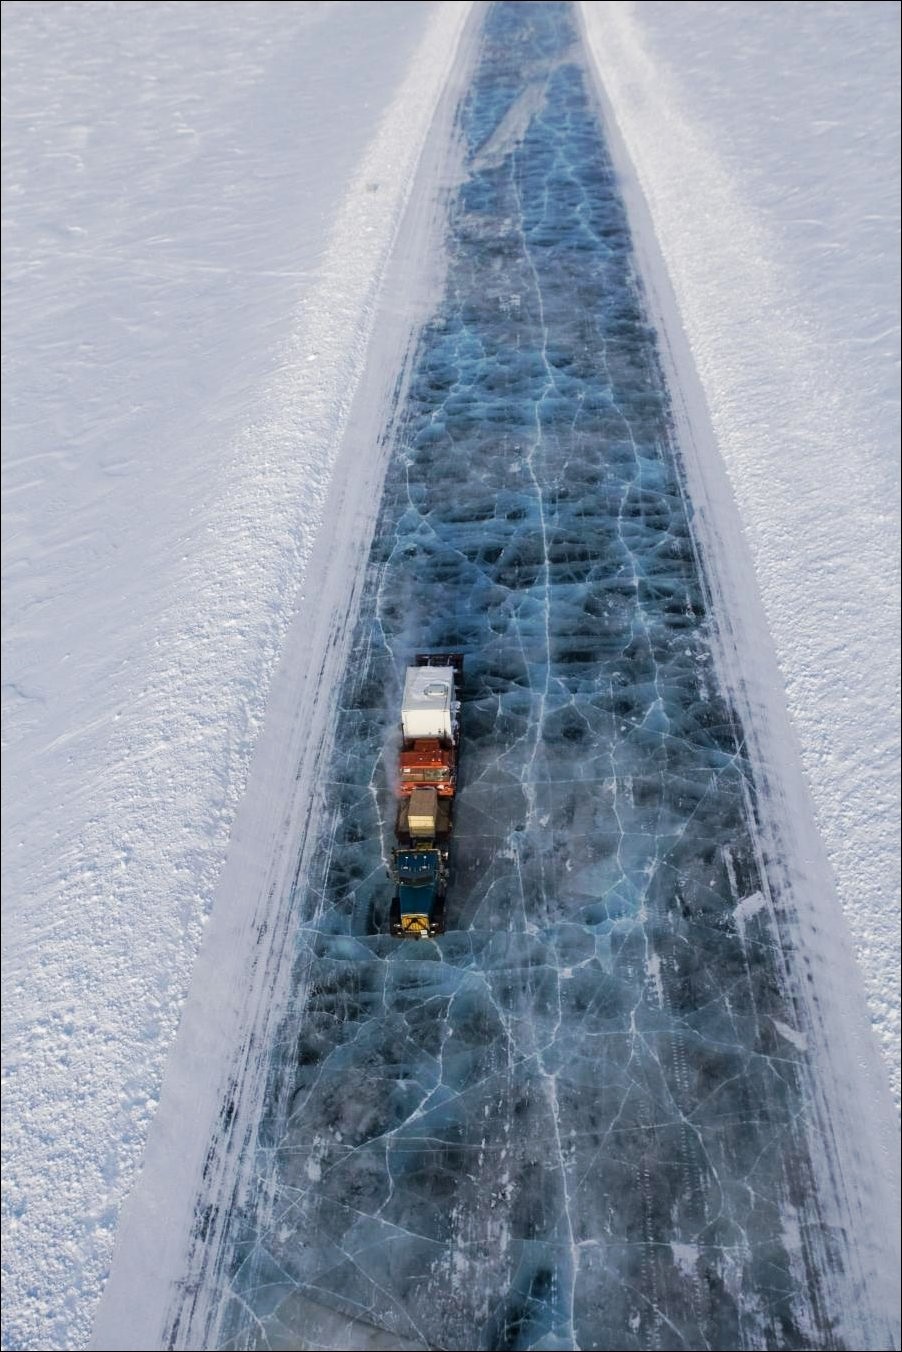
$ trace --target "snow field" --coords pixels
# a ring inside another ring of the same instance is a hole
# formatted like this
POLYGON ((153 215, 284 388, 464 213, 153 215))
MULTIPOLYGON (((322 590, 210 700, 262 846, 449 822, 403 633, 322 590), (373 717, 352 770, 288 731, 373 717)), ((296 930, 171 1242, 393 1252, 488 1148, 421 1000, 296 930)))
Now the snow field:
POLYGON ((334 458, 368 342, 379 284, 466 5, 209 5, 5 5, 6 191, 10 221, 4 258, 9 364, 4 461, 4 853, 5 1347, 84 1347, 109 1264, 120 1205, 135 1179, 276 663, 320 521, 334 458))

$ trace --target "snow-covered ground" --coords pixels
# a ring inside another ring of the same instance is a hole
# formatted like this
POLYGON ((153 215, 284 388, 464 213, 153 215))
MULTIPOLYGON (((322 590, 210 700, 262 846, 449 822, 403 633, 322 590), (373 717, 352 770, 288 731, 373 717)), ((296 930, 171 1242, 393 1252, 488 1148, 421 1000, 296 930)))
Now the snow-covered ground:
POLYGON ((899 1104, 899 567, 899 10, 882 3, 652 3, 585 4, 587 31, 613 116, 646 201, 754 563, 768 626, 776 646, 789 712, 817 818, 866 985, 873 1024, 899 1104))
POLYGON ((336 451, 363 361, 381 277, 467 6, 391 4, 4 4, 5 377, 4 442, 4 1346, 84 1346, 108 1266, 120 1206, 136 1175, 266 700, 267 690, 320 519, 336 451))
MULTIPOLYGON (((314 587, 310 561, 336 531, 332 473, 371 336, 378 287, 468 7, 438 3, 57 5, 4 3, 6 401, 4 411, 4 1347, 85 1346, 109 1264, 121 1205, 136 1177, 202 937, 234 822, 239 855, 261 854, 238 808, 277 664, 299 592, 314 587)), ((811 793, 868 987, 875 1027, 891 1066, 898 1066, 894 809, 898 745, 889 713, 898 676, 894 562, 897 332, 897 7, 878 4, 588 4, 586 22, 622 138, 646 197, 752 554, 811 793)), ((178 1155, 178 1116, 192 1110, 191 1075, 220 1044, 200 1037, 172 1080, 176 1090, 149 1173, 178 1155)), ((206 994, 228 947, 228 928, 202 950, 206 994)), ((230 898, 238 906, 243 875, 232 848, 230 898)), ((355 459, 345 437, 341 470, 353 480, 355 459)), ((187 1029, 204 1029, 205 1007, 197 1002, 187 1029)))

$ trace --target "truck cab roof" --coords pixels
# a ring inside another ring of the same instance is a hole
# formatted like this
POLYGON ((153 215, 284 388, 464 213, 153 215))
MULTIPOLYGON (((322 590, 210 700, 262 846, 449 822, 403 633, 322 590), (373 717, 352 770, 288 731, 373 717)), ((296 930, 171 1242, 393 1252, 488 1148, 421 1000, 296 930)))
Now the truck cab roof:
POLYGON ((439 858, 437 852, 433 850, 398 851, 395 856, 395 866, 399 877, 406 886, 414 886, 431 882, 436 878, 439 866, 439 858))

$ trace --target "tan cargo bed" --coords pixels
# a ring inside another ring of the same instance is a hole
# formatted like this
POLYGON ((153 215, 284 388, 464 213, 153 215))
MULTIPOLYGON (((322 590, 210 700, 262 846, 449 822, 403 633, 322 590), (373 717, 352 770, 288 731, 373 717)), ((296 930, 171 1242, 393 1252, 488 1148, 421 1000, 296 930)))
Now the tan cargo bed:
POLYGON ((417 789, 407 798, 402 798, 399 804, 396 825, 396 835, 399 843, 404 845, 407 841, 424 842, 431 839, 441 843, 449 838, 451 830, 451 807, 453 799, 439 798, 434 789, 417 789), (416 801, 419 793, 431 795, 433 802, 425 813, 416 801))

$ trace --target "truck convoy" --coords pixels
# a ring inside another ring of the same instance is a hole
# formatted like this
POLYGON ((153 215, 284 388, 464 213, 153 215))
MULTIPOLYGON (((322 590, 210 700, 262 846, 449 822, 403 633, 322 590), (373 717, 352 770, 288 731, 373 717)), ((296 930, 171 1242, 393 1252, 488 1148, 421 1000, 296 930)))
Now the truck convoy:
POLYGON ((398 806, 395 830, 396 843, 391 856, 390 876, 395 888, 390 908, 390 933, 396 937, 427 938, 444 933, 444 910, 459 754, 459 701, 456 694, 463 667, 462 654, 417 654, 414 665, 406 670, 401 715, 401 743, 397 779, 398 806))

